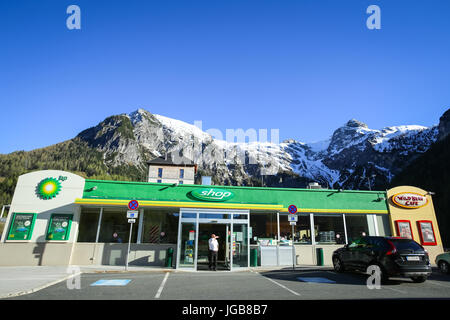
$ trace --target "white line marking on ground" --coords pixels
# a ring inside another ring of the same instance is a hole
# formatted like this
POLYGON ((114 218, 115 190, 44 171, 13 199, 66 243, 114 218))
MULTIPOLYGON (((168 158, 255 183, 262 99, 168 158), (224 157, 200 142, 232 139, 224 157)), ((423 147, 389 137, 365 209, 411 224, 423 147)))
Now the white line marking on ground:
POLYGON ((276 284, 286 290, 290 292, 295 295, 300 296, 300 294, 294 291, 279 283, 267 277, 264 277, 263 275, 263 277, 272 282, 276 284))
POLYGON ((161 284, 161 285, 158 290, 157 294, 155 295, 155 299, 161 298, 160 297, 160 296, 170 273, 168 272, 167 272, 161 284))
POLYGON ((449 288, 450 288, 450 286, 448 286, 444 284, 442 284, 438 282, 434 282, 434 280, 427 280, 428 283, 444 287, 449 288))
POLYGON ((384 286, 381 286, 382 289, 388 289, 399 293, 406 294, 407 292, 400 290, 384 286))
MULTIPOLYGON (((18 292, 14 293, 11 293, 0 296, 0 299, 7 298, 17 297, 19 296, 31 294, 46 288, 75 277, 79 276, 83 273, 81 272, 77 272, 79 273, 72 274, 65 277, 61 279, 56 280, 44 285, 28 290, 18 292)), ((43 279, 41 278, 34 278, 37 279, 43 279)))

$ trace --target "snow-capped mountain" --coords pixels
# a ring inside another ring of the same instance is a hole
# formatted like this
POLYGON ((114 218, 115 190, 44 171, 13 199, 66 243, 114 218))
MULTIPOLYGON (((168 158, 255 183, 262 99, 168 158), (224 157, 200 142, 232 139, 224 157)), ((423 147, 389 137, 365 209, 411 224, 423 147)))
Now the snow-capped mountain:
POLYGON ((195 126, 182 121, 151 113, 141 108, 129 114, 125 114, 109 117, 98 125, 80 133, 77 137, 103 154, 103 160, 106 166, 111 167, 124 165, 135 166, 138 170, 145 171, 147 161, 167 153, 177 154, 194 160, 199 166, 199 174, 212 175, 214 183, 221 184, 246 185, 260 185, 263 180, 265 185, 305 187, 308 182, 315 181, 319 182, 325 187, 352 189, 364 189, 387 185, 392 178, 415 157, 425 152, 437 140, 438 126, 428 127, 414 125, 396 126, 384 128, 380 130, 369 129, 366 124, 353 119, 334 131, 333 135, 325 141, 310 143, 287 140, 279 144, 268 142, 254 142, 250 143, 232 142, 216 139, 208 133, 195 126))

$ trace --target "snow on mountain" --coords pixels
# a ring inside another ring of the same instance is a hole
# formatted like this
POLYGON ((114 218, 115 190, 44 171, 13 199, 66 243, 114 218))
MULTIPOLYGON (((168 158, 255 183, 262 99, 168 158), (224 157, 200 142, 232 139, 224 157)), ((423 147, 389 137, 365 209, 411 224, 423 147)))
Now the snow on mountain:
MULTIPOLYGON (((316 181, 329 186, 361 189, 373 184, 389 181, 407 163, 418 154, 425 152, 437 138, 438 132, 437 126, 427 127, 412 125, 386 127, 380 130, 370 129, 366 124, 354 119, 334 131, 329 139, 312 143, 305 143, 290 139, 278 144, 269 142, 254 142, 248 143, 232 142, 216 139, 196 126, 182 121, 151 113, 143 109, 139 109, 131 113, 109 117, 97 126, 84 131, 78 136, 105 154, 105 162, 114 166, 125 164, 143 168, 146 161, 170 152, 176 152, 194 160, 204 172, 213 175, 218 183, 243 184, 250 183, 262 175, 275 177, 287 174, 292 184, 296 186, 304 186, 307 181, 316 181)), ((273 179, 275 185, 279 179, 273 179)))

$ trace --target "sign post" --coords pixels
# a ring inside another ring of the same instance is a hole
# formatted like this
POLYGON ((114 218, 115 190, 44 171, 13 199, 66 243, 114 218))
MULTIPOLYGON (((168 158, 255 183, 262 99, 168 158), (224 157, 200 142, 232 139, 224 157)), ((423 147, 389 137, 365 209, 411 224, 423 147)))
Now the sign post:
POLYGON ((288 218, 292 227, 292 234, 291 232, 292 238, 292 251, 293 267, 293 271, 295 271, 295 259, 296 255, 295 255, 294 236, 294 226, 296 225, 297 219, 296 212, 297 214, 297 207, 294 205, 290 205, 288 208, 289 213, 288 218))
POLYGON ((133 225, 136 221, 136 219, 138 216, 138 212, 137 210, 139 206, 139 204, 137 200, 133 200, 128 203, 128 207, 129 211, 127 211, 128 224, 129 222, 130 224, 130 229, 128 246, 126 260, 126 271, 128 271, 128 265, 130 249, 131 242, 131 238, 133 225))

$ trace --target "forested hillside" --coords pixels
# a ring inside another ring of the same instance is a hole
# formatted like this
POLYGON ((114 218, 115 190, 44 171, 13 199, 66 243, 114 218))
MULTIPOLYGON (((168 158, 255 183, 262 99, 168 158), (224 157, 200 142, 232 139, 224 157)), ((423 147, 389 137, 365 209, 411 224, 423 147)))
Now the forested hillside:
POLYGON ((112 168, 107 168, 102 160, 103 154, 90 147, 84 142, 77 138, 51 146, 27 152, 20 151, 5 155, 0 155, 0 205, 10 204, 18 176, 31 171, 51 169, 68 171, 87 178, 109 180, 142 181, 146 173, 138 171, 134 166, 120 166, 112 168))

